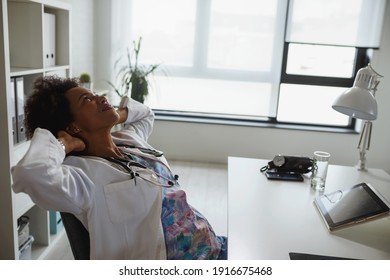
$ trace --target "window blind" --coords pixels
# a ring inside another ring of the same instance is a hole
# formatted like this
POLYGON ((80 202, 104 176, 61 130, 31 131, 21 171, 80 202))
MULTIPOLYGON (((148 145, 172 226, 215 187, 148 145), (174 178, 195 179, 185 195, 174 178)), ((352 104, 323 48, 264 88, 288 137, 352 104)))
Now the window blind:
POLYGON ((286 42, 332 45, 349 46, 369 48, 378 48, 380 44, 380 40, 385 10, 386 0, 345 0, 341 1, 337 0, 290 0, 289 5, 289 12, 286 35, 286 42))

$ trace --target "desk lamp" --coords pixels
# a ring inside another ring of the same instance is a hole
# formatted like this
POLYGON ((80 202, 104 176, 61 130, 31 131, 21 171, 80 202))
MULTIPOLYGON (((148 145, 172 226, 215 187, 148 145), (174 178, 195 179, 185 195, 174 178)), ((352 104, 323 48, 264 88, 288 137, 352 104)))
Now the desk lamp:
POLYGON ((379 78, 384 77, 379 74, 368 63, 368 66, 360 69, 357 74, 352 88, 348 89, 335 100, 332 106, 333 109, 339 112, 354 118, 365 120, 364 126, 361 132, 358 147, 360 156, 357 168, 362 171, 366 171, 366 151, 369 151, 370 146, 372 127, 372 122, 370 121, 377 119, 377 103, 375 99, 375 95, 379 82, 379 78))

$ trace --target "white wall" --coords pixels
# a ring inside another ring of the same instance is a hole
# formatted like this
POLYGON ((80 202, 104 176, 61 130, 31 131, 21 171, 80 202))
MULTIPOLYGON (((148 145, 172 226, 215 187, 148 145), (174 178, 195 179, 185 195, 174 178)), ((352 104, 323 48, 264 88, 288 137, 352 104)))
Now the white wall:
MULTIPOLYGON (((275 154, 306 155, 311 156, 314 150, 323 150, 331 153, 331 164, 354 165, 358 162, 358 153, 357 146, 360 135, 320 132, 313 132, 293 130, 216 125, 162 121, 157 121, 150 142, 155 147, 164 151, 168 158, 201 161, 226 162, 228 156, 239 156, 271 159, 275 154)), ((379 115, 373 126, 373 130, 371 147, 367 154, 367 167, 380 168, 390 172, 390 111, 389 107, 390 101, 390 4, 387 5, 382 41, 380 49, 376 54, 372 62, 374 69, 384 76, 381 81, 377 94, 378 108, 379 115)))
POLYGON ((111 46, 111 28, 110 24, 111 18, 111 0, 59 0, 72 4, 72 57, 73 71, 72 76, 77 77, 83 72, 87 72, 91 74, 93 85, 93 89, 97 91, 102 90, 111 89, 106 81, 113 80, 110 76, 110 71, 114 68, 110 52, 111 46))
POLYGON ((71 40, 72 64, 73 62, 72 76, 77 77, 82 73, 86 72, 90 74, 93 81, 95 76, 94 69, 95 69, 94 60, 94 0, 61 0, 72 5, 72 28, 71 32, 72 36, 71 40))
MULTIPOLYGON (((166 121, 156 121, 154 131, 149 142, 158 149, 163 150, 169 159, 177 159, 199 161, 226 162, 229 156, 253 157, 270 159, 276 154, 304 155, 311 156, 314 150, 324 150, 331 153, 331 164, 354 165, 358 162, 358 150, 356 149, 359 135, 355 134, 349 134, 278 129, 274 128, 259 128, 238 126, 218 125, 166 121)), ((107 86, 105 80, 109 78, 110 57, 109 48, 110 32, 108 23, 110 19, 110 10, 106 0, 63 0, 73 3, 73 52, 74 74, 84 71, 89 71, 95 74, 97 84, 103 87, 107 86), (94 9, 95 32, 94 45, 92 45, 90 29, 90 11, 94 9), (95 60, 91 62, 91 50, 93 50, 95 60), (92 64, 94 67, 93 71, 89 70, 92 64), (91 8, 87 11, 83 9, 91 8)), ((367 167, 380 168, 390 171, 390 111, 387 107, 390 102, 390 5, 387 5, 382 41, 380 49, 376 54, 372 62, 374 69, 385 76, 382 80, 377 93, 379 115, 373 126, 372 143, 367 155, 367 167)))

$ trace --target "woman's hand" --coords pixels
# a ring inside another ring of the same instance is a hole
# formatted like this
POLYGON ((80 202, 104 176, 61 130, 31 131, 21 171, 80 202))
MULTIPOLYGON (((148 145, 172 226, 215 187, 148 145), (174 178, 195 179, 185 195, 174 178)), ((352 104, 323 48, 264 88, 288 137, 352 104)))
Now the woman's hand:
POLYGON ((65 153, 67 154, 73 151, 82 151, 84 150, 86 146, 84 142, 79 138, 71 136, 70 134, 65 131, 59 131, 57 135, 58 140, 61 140, 65 147, 65 153))
POLYGON ((127 96, 123 96, 121 99, 120 106, 119 104, 119 109, 117 109, 117 112, 119 116, 119 119, 117 123, 118 124, 124 123, 127 120, 128 116, 128 110, 127 105, 129 101, 129 97, 127 96))
POLYGON ((119 116, 119 119, 117 123, 118 124, 124 123, 127 119, 128 115, 128 110, 126 106, 125 108, 121 108, 117 109, 117 112, 119 116))

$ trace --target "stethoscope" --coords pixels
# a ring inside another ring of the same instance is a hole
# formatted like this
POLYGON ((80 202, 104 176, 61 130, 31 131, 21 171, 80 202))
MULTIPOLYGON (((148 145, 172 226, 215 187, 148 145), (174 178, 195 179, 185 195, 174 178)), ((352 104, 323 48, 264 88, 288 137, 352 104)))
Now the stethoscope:
POLYGON ((137 146, 121 143, 117 143, 119 144, 115 144, 119 147, 123 147, 128 148, 137 149, 142 152, 146 154, 153 155, 155 157, 159 157, 163 156, 163 152, 155 149, 151 149, 137 146))
MULTIPOLYGON (((170 188, 176 185, 178 179, 178 175, 174 175, 174 180, 160 174, 152 170, 145 165, 141 163, 135 161, 131 159, 132 155, 122 149, 121 152, 123 154, 127 157, 127 159, 123 158, 105 157, 103 158, 117 164, 124 168, 130 175, 130 179, 134 179, 136 185, 136 179, 137 177, 141 178, 146 181, 157 186, 168 188, 170 188), (151 180, 137 172, 134 171, 132 167, 137 167, 141 168, 147 172, 153 177, 157 177, 162 179, 167 182, 166 184, 151 180)), ((124 144, 120 144, 116 146, 120 146, 130 148, 136 148, 142 152, 146 154, 154 155, 156 157, 162 156, 162 152, 145 148, 137 147, 124 144)), ((158 161, 161 165, 162 164, 170 171, 169 167, 162 162, 158 161)), ((149 157, 148 158, 152 160, 156 160, 149 157)))

